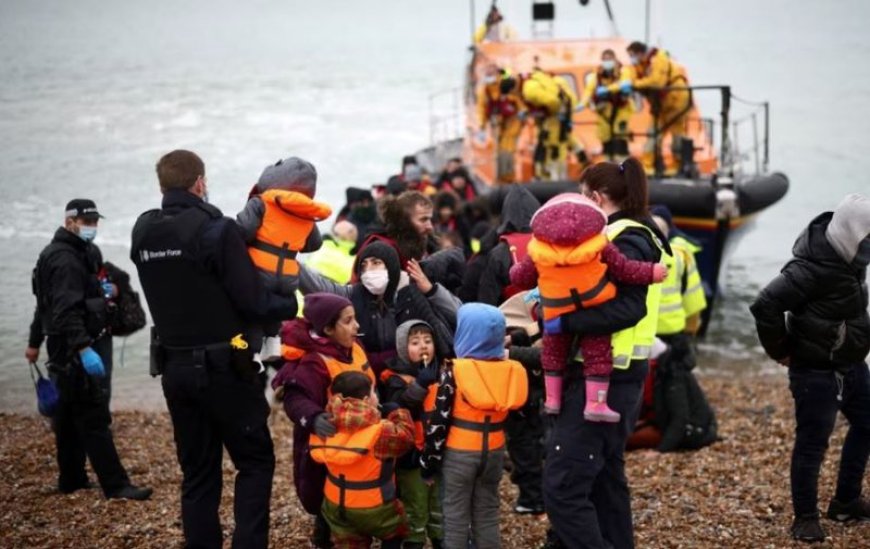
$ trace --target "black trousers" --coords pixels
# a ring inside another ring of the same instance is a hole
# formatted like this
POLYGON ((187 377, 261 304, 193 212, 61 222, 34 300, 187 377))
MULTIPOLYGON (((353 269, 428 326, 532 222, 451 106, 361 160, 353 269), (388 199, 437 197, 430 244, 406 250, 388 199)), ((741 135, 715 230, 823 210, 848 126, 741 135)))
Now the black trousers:
POLYGON ((511 474, 511 481, 518 486, 519 494, 516 505, 532 508, 543 505, 542 484, 544 450, 543 446, 544 424, 540 409, 542 391, 532 387, 531 379, 528 403, 520 409, 510 413, 506 421, 507 448, 513 468, 511 474))
POLYGON ((110 426, 109 398, 111 382, 111 364, 112 344, 111 337, 103 337, 95 342, 92 347, 102 358, 108 374, 103 378, 96 378, 86 374, 77 356, 63 364, 52 362, 48 369, 59 393, 59 406, 52 421, 56 442, 57 459, 59 470, 58 488, 65 493, 84 487, 88 481, 85 469, 86 458, 90 460, 104 494, 110 495, 129 484, 129 478, 118 456, 110 426))
POLYGON ((819 473, 828 445, 829 438, 834 428, 838 409, 842 412, 849 422, 849 429, 843 445, 836 489, 834 497, 842 502, 849 502, 860 496, 862 483, 870 451, 870 373, 865 363, 855 365, 840 377, 831 370, 816 370, 804 368, 799 364, 789 369, 790 388, 795 402, 796 434, 791 466, 791 486, 794 511, 796 516, 817 516, 818 482, 819 473), (842 400, 836 399, 839 394, 842 400))
POLYGON ((183 473, 182 492, 182 521, 187 547, 218 548, 222 546, 221 526, 218 514, 222 488, 222 466, 223 446, 227 449, 236 469, 234 504, 235 527, 232 546, 236 548, 264 548, 268 546, 269 508, 275 462, 273 445, 266 421, 270 410, 259 381, 255 376, 243 379, 232 370, 228 359, 207 359, 207 366, 195 365, 191 353, 168 353, 162 380, 163 390, 173 424, 178 460, 183 473))
POLYGON ((620 423, 587 422, 583 416, 585 401, 584 379, 574 376, 566 385, 563 396, 563 406, 547 442, 543 487, 545 505, 553 530, 563 546, 571 548, 596 548, 613 547, 619 549, 634 547, 629 487, 625 474, 624 448, 628 435, 632 432, 639 413, 643 385, 648 369, 647 361, 633 361, 628 371, 615 370, 611 378, 608 400, 610 407, 621 414, 620 423))

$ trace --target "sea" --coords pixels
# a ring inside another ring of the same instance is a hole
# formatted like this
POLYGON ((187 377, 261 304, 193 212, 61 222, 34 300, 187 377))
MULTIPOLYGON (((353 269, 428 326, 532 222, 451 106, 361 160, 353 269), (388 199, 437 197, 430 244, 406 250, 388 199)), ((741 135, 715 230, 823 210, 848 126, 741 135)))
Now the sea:
MULTIPOLYGON (((206 162, 211 201, 231 216, 239 211, 263 167, 283 157, 298 155, 317 165, 320 196, 337 208, 344 204, 344 188, 380 183, 399 170, 400 158, 430 144, 429 95, 462 86, 473 25, 482 21, 490 2, 401 0, 247 0, 124 0, 2 0, 0 12, 0 412, 34 412, 35 401, 24 353, 34 305, 29 276, 39 253, 62 221, 65 202, 78 196, 94 199, 104 216, 96 241, 107 259, 134 273, 129 257, 130 231, 138 214, 160 203, 154 166, 161 155, 177 147, 196 151, 206 162)), ((870 7, 867 1, 795 2, 788 0, 652 0, 649 41, 663 47, 687 67, 694 84, 730 84, 738 97, 771 102, 770 168, 788 174, 791 184, 787 197, 762 214, 732 254, 723 277, 724 291, 706 338, 700 343, 699 370, 737 376, 777 369, 758 346, 748 305, 788 258, 794 238, 816 214, 833 208, 847 192, 870 192, 870 158, 866 150, 864 124, 870 125, 870 41, 865 33, 870 7)), ((591 0, 585 9, 576 2, 556 2, 556 22, 551 31, 558 37, 607 37, 615 31, 629 39, 645 39, 646 0, 611 0, 616 28, 607 19, 603 1, 591 0)), ((114 408, 164 409, 159 380, 149 377, 145 330, 115 343, 114 408)), ((505 18, 523 37, 531 34, 531 1, 498 1, 505 18)), ((706 115, 716 117, 718 102, 702 103, 706 115)), ((752 142, 745 132, 740 144, 752 142)))

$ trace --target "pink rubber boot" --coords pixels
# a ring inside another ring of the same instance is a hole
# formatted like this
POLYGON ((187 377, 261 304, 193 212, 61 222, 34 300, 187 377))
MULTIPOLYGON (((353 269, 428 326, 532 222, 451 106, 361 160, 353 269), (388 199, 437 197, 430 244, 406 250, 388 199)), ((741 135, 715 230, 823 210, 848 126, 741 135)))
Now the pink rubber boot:
POLYGON ((620 420, 620 414, 609 407, 607 403, 607 396, 609 388, 609 379, 600 377, 587 377, 585 382, 586 392, 586 402, 584 412, 584 419, 591 422, 600 422, 615 423, 620 420))
POLYGON ((544 371, 545 393, 544 412, 548 414, 559 414, 561 410, 562 398, 562 392, 563 380, 561 372, 551 371, 544 371))

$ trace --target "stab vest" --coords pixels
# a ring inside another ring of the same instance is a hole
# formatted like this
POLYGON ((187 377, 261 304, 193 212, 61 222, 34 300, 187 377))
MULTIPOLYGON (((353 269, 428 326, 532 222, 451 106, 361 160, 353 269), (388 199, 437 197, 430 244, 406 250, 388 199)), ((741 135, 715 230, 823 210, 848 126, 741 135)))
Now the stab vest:
POLYGON ((161 343, 169 347, 194 347, 229 342, 233 336, 243 332, 244 324, 215 273, 207 271, 198 256, 201 234, 208 222, 222 222, 222 213, 216 208, 204 203, 181 210, 178 214, 170 215, 161 210, 151 210, 141 215, 134 226, 132 237, 131 258, 136 267, 161 343))

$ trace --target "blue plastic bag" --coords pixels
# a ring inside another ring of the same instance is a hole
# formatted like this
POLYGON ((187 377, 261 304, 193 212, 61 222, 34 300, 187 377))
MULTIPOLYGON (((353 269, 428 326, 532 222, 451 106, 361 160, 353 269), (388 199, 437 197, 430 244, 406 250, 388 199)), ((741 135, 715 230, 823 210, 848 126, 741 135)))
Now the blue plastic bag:
POLYGON ((57 389, 52 381, 43 375, 36 363, 30 363, 31 371, 31 377, 34 383, 37 397, 37 406, 40 414, 47 417, 53 417, 58 406, 59 396, 57 389))

